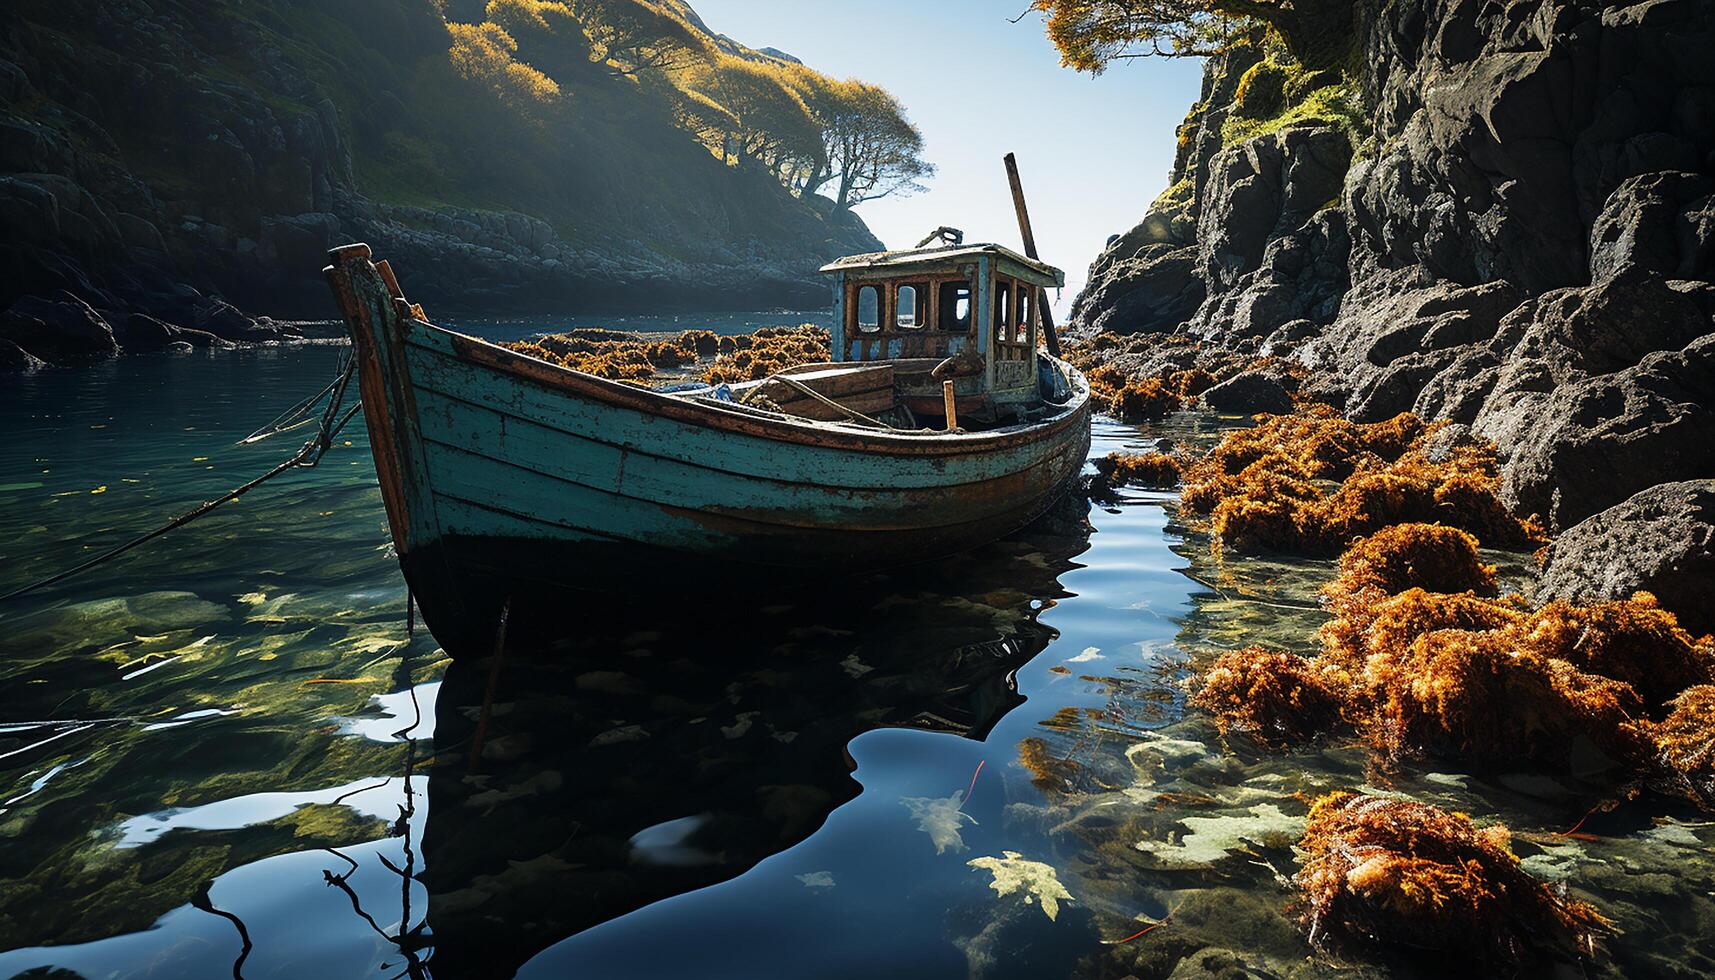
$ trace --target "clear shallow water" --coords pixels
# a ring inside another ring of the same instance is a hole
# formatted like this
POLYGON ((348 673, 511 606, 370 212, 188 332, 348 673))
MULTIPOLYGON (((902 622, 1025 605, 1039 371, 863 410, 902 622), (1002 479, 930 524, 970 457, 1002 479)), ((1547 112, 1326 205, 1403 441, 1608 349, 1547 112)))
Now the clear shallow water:
MULTIPOLYGON (((1528 866, 1596 901, 1626 927, 1608 975, 1694 975, 1710 970, 1715 829, 1696 815, 1645 804, 1591 819, 1592 842, 1554 837, 1585 809, 1564 787, 1528 774, 1481 779, 1455 771, 1375 772, 1359 749, 1337 745, 1271 757, 1222 741, 1182 708, 1188 664, 1221 648, 1263 642, 1308 649, 1322 614, 1307 605, 1329 570, 1320 562, 1213 561, 1206 543, 1176 523, 1168 495, 1129 491, 1096 507, 1070 501, 1029 530, 972 555, 903 574, 828 582, 828 597, 664 595, 650 619, 620 620, 598 603, 566 610, 570 649, 555 663, 505 662, 480 759, 470 759, 487 669, 443 660, 429 636, 404 633, 404 600, 359 419, 321 468, 284 477, 235 506, 88 576, 0 613, 0 974, 57 968, 85 976, 422 976, 1161 976, 1224 948, 1261 975, 1371 974, 1382 968, 1311 956, 1290 919, 1292 850, 1310 794, 1359 786, 1411 795, 1512 824, 1528 866), (1119 941, 1171 911, 1168 927, 1119 941)), ((315 347, 145 358, 25 379, 0 395, 0 587, 31 579, 239 483, 292 451, 291 438, 238 449, 232 443, 332 375, 337 351, 315 347)), ((1159 435, 1103 421, 1093 454, 1159 435)), ((1165 427, 1176 437, 1207 438, 1213 422, 1185 416, 1165 427)))

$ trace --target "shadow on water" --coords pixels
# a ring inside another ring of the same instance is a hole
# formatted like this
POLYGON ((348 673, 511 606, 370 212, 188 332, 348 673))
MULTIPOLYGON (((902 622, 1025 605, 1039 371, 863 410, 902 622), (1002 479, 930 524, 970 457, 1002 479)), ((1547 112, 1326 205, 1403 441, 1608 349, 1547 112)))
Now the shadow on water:
POLYGON ((429 815, 422 843, 436 971, 449 976, 508 975, 537 952, 566 937, 665 898, 730 879, 816 832, 832 811, 860 793, 845 746, 863 732, 881 728, 918 729, 980 739, 1022 699, 1011 676, 1058 635, 1035 617, 1063 595, 1057 577, 1087 545, 1082 501, 1070 500, 1023 534, 976 555, 892 575, 828 581, 821 598, 787 603, 747 593, 663 599, 671 615, 628 623, 584 610, 567 610, 578 630, 554 659, 504 660, 474 772, 469 764, 492 662, 458 662, 449 666, 437 698, 437 761, 428 783, 429 815))

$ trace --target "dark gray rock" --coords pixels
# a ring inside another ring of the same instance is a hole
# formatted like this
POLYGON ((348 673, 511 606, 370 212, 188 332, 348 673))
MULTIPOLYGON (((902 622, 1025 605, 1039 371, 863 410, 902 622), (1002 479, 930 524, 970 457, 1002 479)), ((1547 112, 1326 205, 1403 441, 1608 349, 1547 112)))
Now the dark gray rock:
POLYGON ((1657 172, 1629 178, 1613 191, 1591 229, 1590 276, 1596 282, 1635 272, 1652 272, 1668 278, 1709 280, 1715 272, 1715 222, 1709 221, 1715 207, 1715 180, 1693 172, 1657 172))
POLYGON ((1332 200, 1337 200, 1352 152, 1344 130, 1324 126, 1294 127, 1252 139, 1223 151, 1212 161, 1209 181, 1198 219, 1199 272, 1212 291, 1223 291, 1236 285, 1242 276, 1259 268, 1270 243, 1285 233, 1296 230, 1332 200))
POLYGON ((123 327, 115 333, 126 351, 143 352, 173 348, 181 344, 187 349, 229 348, 234 344, 209 332, 174 325, 145 314, 132 314, 125 321, 123 327))
POLYGON ((1677 613, 1682 625, 1694 634, 1715 632, 1715 478, 1658 484, 1586 519, 1565 531, 1550 545, 1543 575, 1534 595, 1539 603, 1555 599, 1582 602, 1624 598, 1639 590, 1654 593, 1665 608, 1677 613))
POLYGON ((1252 371, 1239 374, 1205 391, 1201 397, 1203 403, 1219 411, 1230 412, 1282 414, 1292 411, 1294 403, 1285 385, 1276 377, 1261 371, 1252 371))
POLYGON ((112 329, 102 316, 86 303, 68 294, 62 293, 52 299, 30 296, 20 299, 0 316, 0 337, 52 364, 83 363, 116 355, 120 350, 112 329))
MULTIPOLYGON (((1655 484, 1715 475, 1715 333, 1677 351, 1650 354, 1634 367, 1556 387, 1538 402, 1513 409, 1520 417, 1503 421, 1505 432, 1502 495, 1518 513, 1541 515, 1555 531, 1570 526, 1655 484)), ((1488 437, 1481 420, 1476 431, 1488 437)))
POLYGON ((0 340, 0 373, 24 373, 39 370, 47 366, 45 362, 7 340, 0 340))
POLYGON ((190 310, 190 318, 195 330, 209 334, 226 341, 243 342, 266 342, 284 339, 281 330, 245 314, 230 304, 216 297, 202 297, 190 310))
POLYGON ((1204 298, 1204 287, 1195 273, 1196 248, 1158 244, 1141 250, 1138 255, 1105 263, 1100 274, 1080 294, 1074 306, 1073 321, 1088 331, 1128 334, 1172 329, 1193 314, 1204 298))

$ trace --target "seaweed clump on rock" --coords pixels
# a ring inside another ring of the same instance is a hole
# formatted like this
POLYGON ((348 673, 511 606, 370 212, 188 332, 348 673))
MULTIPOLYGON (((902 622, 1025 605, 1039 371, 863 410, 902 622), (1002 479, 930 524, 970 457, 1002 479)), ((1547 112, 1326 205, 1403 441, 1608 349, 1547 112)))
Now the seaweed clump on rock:
POLYGON ((1601 940, 1615 932, 1613 924, 1592 905, 1560 895, 1524 871, 1510 848, 1510 834, 1503 826, 1475 827, 1467 817, 1418 802, 1335 792, 1313 804, 1301 846, 1308 858, 1296 879, 1305 899, 1304 921, 1315 945, 1343 942, 1407 951, 1418 957, 1427 951, 1456 962, 1516 970, 1541 968, 1594 956, 1601 940))
POLYGON ((707 329, 686 331, 671 339, 651 340, 622 331, 597 328, 580 328, 525 341, 505 342, 501 346, 562 366, 611 380, 644 381, 654 377, 658 371, 686 366, 714 353, 717 336, 707 329))
POLYGON ((1351 678, 1326 661, 1254 646, 1224 653, 1204 674, 1201 688, 1189 703, 1213 714, 1222 732, 1235 731, 1251 735, 1265 743, 1276 746, 1301 741, 1338 729, 1351 702, 1351 678))
POLYGON ((1219 542, 1241 551, 1273 550, 1318 555, 1339 553, 1354 538, 1405 522, 1440 523, 1474 532, 1493 545, 1522 545, 1541 541, 1541 530, 1532 522, 1513 518, 1499 497, 1498 463, 1493 445, 1472 442, 1433 452, 1429 441, 1444 425, 1424 422, 1408 413, 1377 423, 1354 423, 1323 405, 1308 405, 1291 415, 1269 416, 1253 428, 1235 432, 1186 471, 1182 505, 1188 513, 1205 515, 1219 542))
POLYGON ((828 330, 809 324, 796 327, 762 328, 747 336, 734 339, 741 343, 731 352, 723 351, 704 372, 703 379, 710 384, 729 383, 763 379, 792 367, 828 361, 830 337, 828 330))
POLYGON ((1135 486, 1153 488, 1173 488, 1179 483, 1181 471, 1179 461, 1171 455, 1155 452, 1140 454, 1113 452, 1096 461, 1096 469, 1110 486, 1135 486))
POLYGON ((1706 809, 1715 810, 1715 685, 1700 685, 1683 691, 1672 703, 1672 710, 1663 721, 1651 728, 1658 753, 1658 761, 1673 788, 1697 802, 1706 809))
POLYGON ((1265 368, 1296 383, 1305 372, 1300 366, 1223 350, 1205 349, 1198 340, 1180 335, 1140 335, 1124 339, 1111 334, 1100 334, 1086 341, 1068 341, 1064 347, 1067 360, 1087 375, 1093 405, 1123 420, 1133 422, 1159 420, 1176 411, 1196 405, 1201 394, 1237 374, 1265 368))
POLYGON ((1396 595, 1414 587, 1441 593, 1473 592, 1492 594, 1495 588, 1494 567, 1478 560, 1478 540, 1466 531, 1435 524, 1409 523, 1390 526, 1354 542, 1339 558, 1340 574, 1327 591, 1330 596, 1375 596, 1396 595))
POLYGON ((1694 751, 1668 752, 1668 732, 1678 745, 1695 745, 1700 723, 1712 742, 1698 699, 1680 693, 1715 684, 1715 638, 1693 638, 1648 594, 1585 606, 1556 602, 1532 611, 1518 595, 1495 597, 1494 570, 1480 561, 1474 536, 1438 525, 1407 524, 1386 529, 1357 542, 1340 559, 1340 574, 1324 591, 1333 618, 1321 628, 1322 653, 1313 659, 1255 648, 1225 654, 1204 673, 1203 687, 1191 703, 1211 713, 1222 730, 1246 733, 1275 746, 1334 732, 1357 733, 1389 761, 1438 757, 1481 768, 1531 763, 1627 790, 1647 780, 1709 807, 1709 771, 1698 770, 1694 751))

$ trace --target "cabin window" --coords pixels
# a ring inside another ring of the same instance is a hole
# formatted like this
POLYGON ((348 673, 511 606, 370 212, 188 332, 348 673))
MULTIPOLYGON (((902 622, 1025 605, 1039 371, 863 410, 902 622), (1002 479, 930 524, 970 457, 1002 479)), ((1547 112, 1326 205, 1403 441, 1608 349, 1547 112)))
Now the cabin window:
POLYGON ((925 325, 927 288, 920 284, 905 284, 897 287, 895 308, 896 312, 896 326, 900 328, 919 328, 925 325))
POLYGON ((951 281, 942 284, 939 291, 939 308, 937 312, 937 328, 947 331, 965 331, 970 328, 972 320, 972 289, 967 281, 951 281))
POLYGON ((1024 343, 1033 343, 1035 334, 1034 329, 1035 310, 1037 305, 1035 289, 1031 284, 1019 284, 1017 306, 1015 313, 1015 339, 1024 343))
POLYGON ((1005 342, 1011 339, 1010 331, 1012 316, 1012 282, 1003 278, 996 281, 994 297, 993 322, 995 326, 995 337, 997 341, 1005 342))
POLYGON ((881 297, 878 288, 873 285, 860 286, 856 293, 855 314, 857 329, 862 332, 877 332, 881 325, 881 297))

